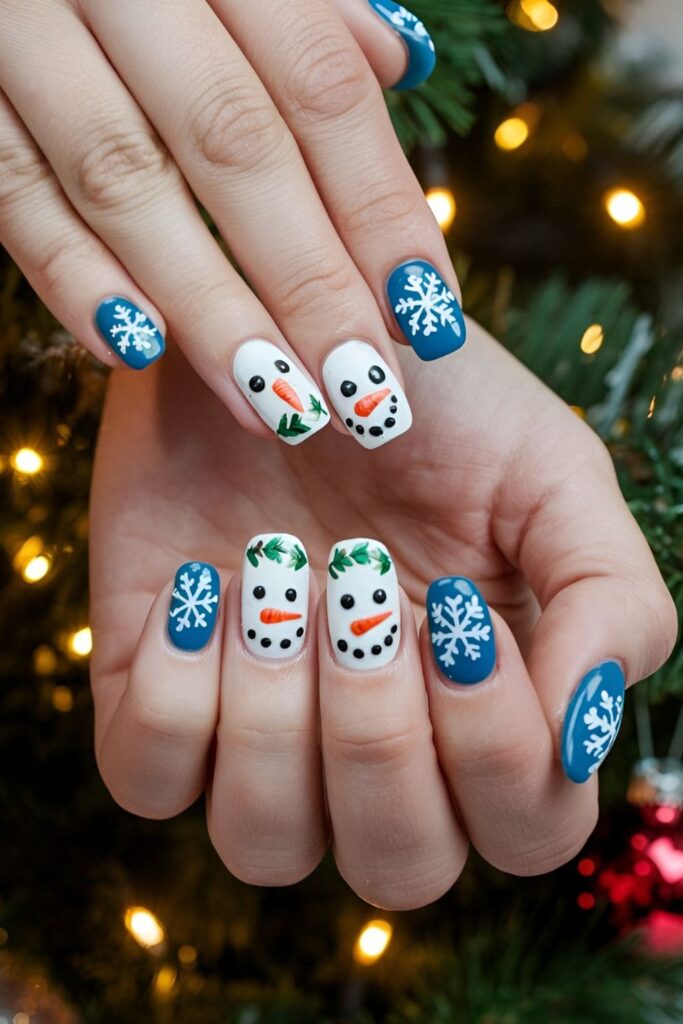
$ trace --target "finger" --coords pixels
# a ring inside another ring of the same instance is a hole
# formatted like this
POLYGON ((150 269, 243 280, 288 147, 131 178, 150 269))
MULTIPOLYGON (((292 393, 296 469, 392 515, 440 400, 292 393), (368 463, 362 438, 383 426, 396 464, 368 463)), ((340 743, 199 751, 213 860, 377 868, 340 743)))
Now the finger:
POLYGON ((530 438, 510 472, 505 501, 519 512, 519 517, 496 514, 494 530, 499 545, 512 562, 520 566, 544 609, 534 631, 528 665, 553 735, 556 754, 570 779, 577 783, 590 781, 616 740, 623 712, 624 681, 631 684, 655 671, 667 658, 676 639, 677 623, 675 609, 647 544, 623 500, 608 451, 578 419, 561 436, 554 430, 552 454, 536 435, 533 450, 530 438), (528 515, 529 480, 538 481, 538 493, 532 496, 534 512, 528 515), (527 510, 517 503, 524 491, 527 510))
MULTIPOLYGON (((422 359, 436 359, 464 345, 466 334, 455 273, 442 235, 395 134, 377 82, 354 37, 326 0, 311 0, 305 5, 265 0, 245 4, 239 0, 211 0, 265 83, 299 144, 319 192, 349 253, 370 287, 392 334, 398 329, 422 359)), ((413 16, 400 14, 398 6, 383 0, 372 0, 377 10, 391 10, 398 21, 413 16)))
POLYGON ((318 864, 328 845, 318 735, 317 664, 315 633, 307 630, 309 611, 315 612, 316 593, 309 594, 309 566, 302 542, 290 534, 264 534, 254 537, 247 546, 241 582, 235 577, 229 589, 221 689, 221 708, 213 779, 208 806, 209 831, 215 848, 230 871, 242 880, 257 885, 289 885, 306 877, 318 864))
MULTIPOLYGON (((115 6, 87 1, 82 5, 101 44, 169 146, 192 189, 212 215, 248 279, 304 363, 316 376, 329 351, 348 339, 369 338, 377 353, 374 363, 389 362, 400 377, 391 342, 373 295, 342 243, 315 188, 295 141, 245 56, 203 0, 156 0, 145 5, 125 0, 115 6), (188 39, 196 40, 194 55, 188 58, 188 39)), ((378 438, 352 433, 365 447, 378 447, 408 427, 410 422, 398 420, 378 438)))
POLYGON ((332 0, 332 4, 344 19, 354 35, 383 87, 404 90, 415 88, 430 77, 436 64, 436 56, 434 44, 426 28, 419 18, 405 7, 391 0, 332 0))
POLYGON ((94 662, 93 691, 96 708, 96 754, 102 777, 117 803, 133 813, 150 818, 168 818, 187 808, 201 793, 205 786, 207 757, 217 723, 221 642, 220 579, 215 569, 206 563, 192 562, 179 567, 173 584, 166 587, 157 597, 146 620, 127 681, 121 673, 110 676, 100 675, 94 662))
POLYGON ((417 908, 435 900, 451 887, 464 867, 468 842, 457 822, 436 760, 410 604, 400 593, 392 558, 380 542, 356 538, 333 546, 328 572, 327 610, 322 609, 319 618, 321 727, 327 798, 333 827, 335 856, 341 874, 358 895, 371 904, 393 909, 417 908))
POLYGON ((4 95, 0 92, 0 239, 40 297, 64 326, 101 361, 113 368, 124 364, 140 369, 154 362, 164 351, 164 328, 162 315, 139 289, 120 263, 78 217, 66 198, 45 160, 4 95), (97 329, 92 312, 113 297, 142 316, 145 327, 145 346, 140 350, 117 351, 113 339, 103 339, 97 329))
MULTIPOLYGON (((18 11, 0 35, 0 63, 5 90, 21 118, 45 154, 75 209, 125 266, 157 306, 191 363, 247 430, 268 437, 267 426, 277 433, 285 415, 288 428, 297 412, 296 428, 278 432, 287 444, 297 444, 311 437, 330 420, 318 388, 305 373, 267 312, 238 274, 232 269, 202 221, 173 161, 87 30, 69 7, 53 5, 47 13, 29 6, 18 11), (233 368, 233 361, 245 343, 268 341, 248 350, 249 360, 257 350, 266 361, 260 374, 270 386, 281 377, 276 365, 280 359, 288 363, 297 396, 285 389, 290 401, 269 402, 271 391, 259 396, 240 375, 242 362, 233 368), (59 40, 60 52, 78 54, 78 63, 54 61, 55 38, 59 40), (31 49, 25 53, 24 38, 31 38, 31 49), (67 135, 63 124, 74 126, 67 135)), ((121 302, 109 302, 88 313, 121 355, 146 344, 145 324, 136 323, 135 309, 117 309, 121 302)))
POLYGON ((421 631, 421 653, 438 758, 474 846, 495 867, 519 875, 533 875, 554 869, 572 857, 582 846, 595 824, 597 813, 597 787, 574 787, 557 768, 550 729, 513 635, 502 618, 490 610, 475 584, 462 577, 445 577, 430 584, 427 600, 427 617, 421 631))

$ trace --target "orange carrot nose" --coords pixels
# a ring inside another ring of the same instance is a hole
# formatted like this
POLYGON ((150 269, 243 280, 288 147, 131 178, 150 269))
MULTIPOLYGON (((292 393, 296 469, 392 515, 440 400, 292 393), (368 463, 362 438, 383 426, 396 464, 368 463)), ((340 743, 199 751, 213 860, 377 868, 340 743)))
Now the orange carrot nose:
POLYGON ((385 388, 367 395, 358 401, 354 406, 354 410, 359 417, 368 417, 390 393, 390 388, 385 388))
POLYGON ((304 408, 300 399, 296 391, 288 382, 281 378, 277 378, 272 385, 272 390, 284 401, 298 411, 304 413, 304 408))
POLYGON ((272 625, 297 620, 302 618, 301 613, 293 613, 271 608, 265 608, 260 613, 260 618, 261 622, 268 625, 272 625))
POLYGON ((378 615, 353 621, 350 626, 352 633, 356 636, 361 636, 376 627, 390 617, 393 613, 392 610, 378 615))

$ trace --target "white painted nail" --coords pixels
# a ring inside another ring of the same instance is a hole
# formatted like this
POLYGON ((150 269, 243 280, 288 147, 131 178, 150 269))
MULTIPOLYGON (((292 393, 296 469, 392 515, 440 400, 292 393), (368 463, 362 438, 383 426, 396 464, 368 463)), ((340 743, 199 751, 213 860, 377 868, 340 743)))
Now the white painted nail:
POLYGON ((407 399, 394 374, 373 346, 363 341, 351 340, 340 345, 329 354, 322 368, 323 377, 327 393, 338 414, 352 435, 367 449, 378 448, 407 431, 412 423, 412 414, 407 399))
POLYGON ((233 364, 233 374, 240 389, 262 420, 287 444, 296 445, 308 439, 329 423, 329 412, 317 385, 305 375, 291 357, 269 341, 255 339, 246 342, 237 350, 233 364))
POLYGON ((242 581, 242 636, 247 649, 257 657, 274 660, 290 657, 298 653, 303 646, 307 629, 309 586, 309 565, 304 547, 297 537, 287 534, 260 534, 251 539, 245 551, 242 581))
POLYGON ((386 547, 378 541, 364 538, 355 538, 338 542, 331 549, 328 568, 327 609, 330 635, 335 654, 340 663, 348 668, 368 670, 385 666, 393 660, 400 644, 401 630, 401 616, 398 583, 393 560, 386 547))

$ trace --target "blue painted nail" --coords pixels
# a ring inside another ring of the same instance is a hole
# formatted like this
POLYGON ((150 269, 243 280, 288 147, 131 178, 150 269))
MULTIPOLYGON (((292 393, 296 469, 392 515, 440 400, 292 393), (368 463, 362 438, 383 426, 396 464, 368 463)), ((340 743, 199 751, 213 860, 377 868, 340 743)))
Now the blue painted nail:
POLYGON ((430 263, 418 259, 401 264, 391 274, 387 282, 388 299, 402 332, 419 357, 426 361, 440 358, 461 348, 466 339, 466 326, 461 308, 456 298, 430 263))
POLYGON ((137 305, 122 297, 113 297, 105 300, 98 307, 95 318, 96 327, 104 340, 116 354, 130 367, 137 370, 145 368, 161 356, 165 350, 164 338, 158 328, 137 305))
POLYGON ((613 746, 622 721, 625 686, 624 672, 617 662, 610 660, 598 665, 584 676, 570 701, 564 723, 562 739, 562 764, 568 778, 577 783, 586 782, 598 769, 613 746))
POLYGON ((193 562, 181 565, 176 574, 169 611, 167 628, 169 637, 173 645, 180 650, 194 652, 200 650, 208 644, 214 629, 220 600, 220 581, 216 569, 208 563, 193 562))
POLYGON ((437 666, 448 679, 458 684, 473 684, 481 682, 488 678, 496 665, 496 649, 492 622, 488 606, 475 584, 467 578, 454 576, 438 579, 430 584, 427 597, 427 609, 432 647, 437 666))
POLYGON ((408 65, 405 76, 392 88, 397 91, 409 90, 419 85, 430 77, 436 65, 436 56, 434 44, 423 23, 402 5, 391 0, 369 0, 370 4, 383 20, 387 22, 401 37, 408 51, 408 65))

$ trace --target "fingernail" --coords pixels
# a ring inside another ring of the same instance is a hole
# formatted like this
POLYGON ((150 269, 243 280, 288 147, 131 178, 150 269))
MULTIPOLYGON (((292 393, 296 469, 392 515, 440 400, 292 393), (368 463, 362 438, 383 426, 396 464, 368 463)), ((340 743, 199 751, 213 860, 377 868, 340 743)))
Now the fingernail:
POLYGON ((235 355, 233 366, 234 377, 240 389, 262 420, 288 445, 297 445, 311 437, 329 423, 329 412, 320 391, 312 380, 304 375, 296 363, 271 342, 255 338, 242 344, 235 355))
POLYGON ((466 339, 466 327, 460 304, 433 266, 424 260, 414 260, 402 264, 393 270, 387 281, 387 293, 390 304, 402 333, 420 358, 426 361, 438 359, 461 348, 466 339))
POLYGON ((118 357, 130 367, 139 370, 145 368, 162 356, 165 350, 165 341, 158 327, 137 305, 122 297, 113 297, 105 300, 98 307, 95 317, 96 327, 102 338, 118 357))
POLYGON ((470 579, 454 576, 437 579, 430 584, 427 597, 427 609, 433 654, 439 671, 448 679, 459 684, 469 685, 484 681, 491 675, 496 663, 496 648, 492 622, 488 606, 476 585, 470 579))
POLYGON ((563 768, 569 779, 577 783, 586 782, 598 769, 613 746, 622 721, 625 689, 625 678, 621 666, 613 660, 608 660, 595 667, 583 677, 569 703, 564 723, 561 748, 563 768))
POLYGON ((181 565, 176 574, 169 611, 167 627, 168 635, 173 645, 180 650, 191 652, 199 651, 207 645, 212 636, 216 621, 220 598, 220 580, 216 570, 210 563, 192 562, 181 565))
POLYGON ((297 654, 304 644, 308 620, 309 566, 305 549, 297 536, 282 534, 258 534, 248 544, 245 552, 242 580, 242 634, 246 648, 257 657, 274 660, 290 657, 297 654))
POLYGON ((408 52, 408 65, 405 75, 392 89, 400 91, 415 88, 430 77, 436 65, 435 46, 423 23, 402 5, 390 0, 369 0, 370 4, 379 16, 397 32, 405 44, 408 52))
POLYGON ((407 431, 412 423, 412 414, 407 399, 396 377, 376 350, 366 342, 351 340, 340 345, 329 354, 322 368, 322 373, 327 393, 336 411, 350 432, 362 446, 368 449, 378 448, 407 431))
POLYGON ((378 541, 364 538, 355 538, 339 542, 331 549, 328 568, 327 609, 330 637, 338 661, 347 668, 368 670, 385 666, 393 660, 400 644, 401 611, 397 577, 392 557, 385 546, 378 541))

